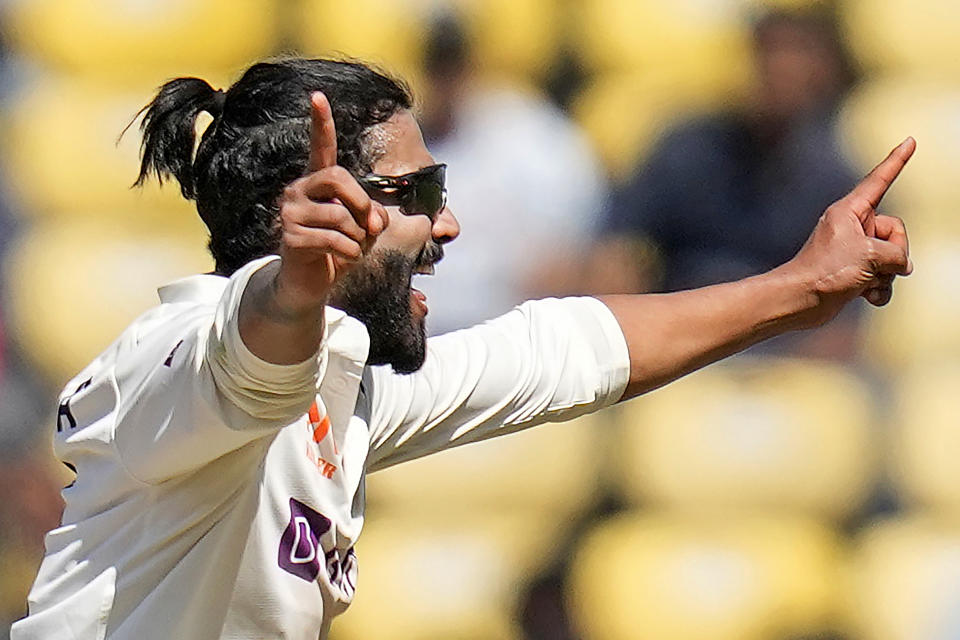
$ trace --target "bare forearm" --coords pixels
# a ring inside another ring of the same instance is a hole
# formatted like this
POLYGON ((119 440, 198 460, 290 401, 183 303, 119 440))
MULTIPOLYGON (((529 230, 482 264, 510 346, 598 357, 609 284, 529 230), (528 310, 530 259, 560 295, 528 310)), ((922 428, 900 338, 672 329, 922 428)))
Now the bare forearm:
POLYGON ((699 368, 738 352, 765 339, 809 324, 805 313, 816 304, 816 296, 808 285, 787 268, 781 268, 766 274, 731 283, 669 294, 623 295, 600 298, 612 311, 620 324, 626 338, 630 355, 630 380, 623 400, 657 388, 699 368))
POLYGON ((239 327, 241 338, 246 346, 254 355, 270 363, 286 365, 303 362, 312 357, 319 349, 324 334, 324 300, 312 296, 307 303, 304 296, 285 285, 284 279, 280 277, 281 261, 276 261, 255 272, 244 291, 239 310, 239 327))
POLYGON ((383 205, 372 201, 350 172, 337 164, 336 129, 330 104, 321 92, 311 93, 310 149, 307 174, 287 185, 282 192, 278 201, 281 235, 278 253, 281 257, 252 276, 242 296, 239 312, 240 338, 253 354, 270 363, 286 365, 305 362, 318 352, 323 338, 325 306, 330 289, 347 272, 359 263, 375 238, 388 225, 389 217, 383 205))

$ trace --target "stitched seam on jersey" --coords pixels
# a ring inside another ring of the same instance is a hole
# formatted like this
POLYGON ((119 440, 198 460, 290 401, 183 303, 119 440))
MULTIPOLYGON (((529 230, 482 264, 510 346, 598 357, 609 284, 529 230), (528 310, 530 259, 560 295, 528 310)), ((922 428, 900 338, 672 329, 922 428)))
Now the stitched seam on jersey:
POLYGON ((128 467, 117 441, 117 429, 120 417, 120 410, 122 406, 122 399, 119 384, 116 377, 116 365, 114 364, 109 368, 108 375, 116 397, 116 403, 111 430, 111 443, 119 466, 125 473, 129 477, 142 486, 152 488, 156 485, 140 478, 128 467))

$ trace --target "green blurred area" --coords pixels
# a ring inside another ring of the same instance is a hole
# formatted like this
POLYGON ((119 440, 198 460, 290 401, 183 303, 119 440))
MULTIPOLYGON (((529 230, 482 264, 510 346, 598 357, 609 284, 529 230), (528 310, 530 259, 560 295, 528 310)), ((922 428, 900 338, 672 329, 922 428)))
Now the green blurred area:
MULTIPOLYGON (((583 129, 614 183, 626 178, 670 124, 693 114, 744 102, 752 84, 750 25, 765 10, 830 9, 864 74, 845 101, 838 120, 848 160, 864 172, 907 134, 918 139, 919 152, 889 195, 889 206, 909 224, 916 273, 898 286, 892 306, 867 316, 862 361, 840 363, 804 358, 741 358, 589 419, 480 444, 370 477, 370 523, 360 543, 361 583, 356 603, 334 627, 335 638, 551 638, 688 640, 838 638, 873 640, 960 638, 960 423, 952 394, 960 387, 960 220, 955 207, 960 198, 960 5, 954 0, 845 0, 836 5, 797 0, 447 0, 23 0, 2 5, 7 55, 0 126, 3 169, 18 235, 5 247, 2 296, 4 334, 45 391, 58 389, 153 301, 157 285, 210 268, 205 228, 175 188, 128 189, 137 172, 138 139, 133 130, 117 144, 117 136, 163 80, 197 74, 224 88, 252 61, 286 52, 360 57, 407 78, 420 96, 428 92, 422 49, 432 19, 451 10, 464 19, 479 82, 550 97, 583 129)), ((42 554, 42 533, 59 519, 58 471, 44 445, 55 402, 48 392, 50 414, 29 425, 0 405, 4 439, 19 443, 0 459, 0 625, 25 613, 25 595, 42 554)))

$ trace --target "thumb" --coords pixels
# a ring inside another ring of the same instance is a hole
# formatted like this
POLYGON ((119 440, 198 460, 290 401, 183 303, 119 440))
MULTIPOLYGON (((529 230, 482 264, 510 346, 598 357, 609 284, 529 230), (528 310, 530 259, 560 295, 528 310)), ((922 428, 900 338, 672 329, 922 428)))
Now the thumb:
POLYGON ((367 231, 371 236, 376 236, 383 232, 389 224, 389 215, 384 205, 376 200, 371 200, 371 209, 367 219, 367 231))
POLYGON ((894 276, 881 276, 875 285, 869 288, 863 292, 862 297, 874 306, 884 306, 892 299, 893 291, 893 284, 894 276))

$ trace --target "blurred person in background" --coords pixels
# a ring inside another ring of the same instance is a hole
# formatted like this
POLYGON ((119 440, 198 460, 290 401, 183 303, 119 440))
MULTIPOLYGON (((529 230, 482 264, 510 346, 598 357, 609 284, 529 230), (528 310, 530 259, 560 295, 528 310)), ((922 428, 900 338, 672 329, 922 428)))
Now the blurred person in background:
POLYGON ((470 326, 494 317, 529 299, 573 293, 580 272, 581 256, 588 248, 606 195, 606 186, 597 160, 584 135, 558 108, 534 92, 486 82, 472 54, 471 43, 459 16, 452 11, 438 14, 431 22, 423 62, 426 78, 421 117, 425 141, 437 160, 449 164, 448 180, 452 206, 465 229, 455 251, 445 259, 443 271, 424 284, 424 292, 436 301, 429 320, 430 333, 438 334, 470 326))
MULTIPOLYGON (((606 292, 677 291, 740 278, 766 271, 796 253, 815 224, 823 208, 849 190, 856 182, 855 173, 841 153, 835 128, 835 112, 856 78, 853 62, 845 50, 832 15, 823 9, 771 10, 760 17, 752 29, 756 79, 750 100, 735 110, 709 114, 678 126, 664 136, 633 177, 617 191, 606 213, 600 241, 593 255, 595 277, 587 289, 606 292)), ((841 359, 853 358, 859 313, 853 306, 830 328, 774 341, 764 348, 841 359)))
MULTIPOLYGON (((0 333, 0 568, 0 638, 5 638, 7 625, 26 613, 23 596, 34 576, 43 554, 43 534, 58 524, 62 507, 59 479, 51 468, 48 443, 42 442, 45 432, 38 427, 49 418, 48 398, 53 396, 5 329, 9 303, 5 290, 5 262, 18 236, 18 220, 15 203, 11 199, 6 187, 6 177, 0 167, 0 277, 0 333)), ((0 29, 0 96, 7 94, 8 86, 12 81, 8 72, 6 49, 0 29)))

